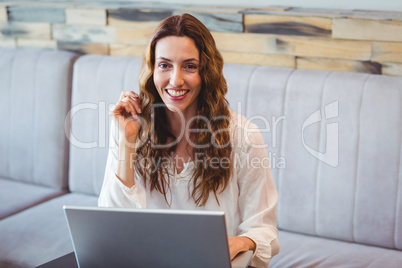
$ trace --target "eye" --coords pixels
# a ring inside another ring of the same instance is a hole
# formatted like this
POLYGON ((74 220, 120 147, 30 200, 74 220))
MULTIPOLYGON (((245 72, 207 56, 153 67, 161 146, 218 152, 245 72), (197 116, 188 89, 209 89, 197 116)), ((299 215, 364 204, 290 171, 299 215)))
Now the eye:
POLYGON ((166 69, 170 66, 166 63, 160 63, 159 62, 158 67, 162 69, 166 69))
POLYGON ((186 69, 190 71, 196 71, 198 67, 196 66, 198 65, 193 64, 189 64, 185 66, 185 70, 186 69))

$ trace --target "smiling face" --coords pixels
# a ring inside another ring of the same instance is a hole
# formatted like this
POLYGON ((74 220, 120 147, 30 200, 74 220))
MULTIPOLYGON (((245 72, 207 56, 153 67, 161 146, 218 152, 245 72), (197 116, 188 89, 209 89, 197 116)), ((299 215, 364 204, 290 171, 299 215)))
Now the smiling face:
POLYGON ((155 64, 153 78, 155 86, 162 100, 170 111, 175 112, 180 111, 188 118, 196 114, 197 102, 197 98, 201 90, 202 82, 199 72, 199 52, 194 42, 191 38, 187 37, 168 36, 163 38, 158 41, 155 47, 155 64))

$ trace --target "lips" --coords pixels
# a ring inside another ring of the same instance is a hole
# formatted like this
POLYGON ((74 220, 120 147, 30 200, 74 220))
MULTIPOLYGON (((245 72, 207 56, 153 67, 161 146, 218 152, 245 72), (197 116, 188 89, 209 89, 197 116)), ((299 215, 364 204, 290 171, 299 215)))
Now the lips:
POLYGON ((189 91, 190 90, 183 90, 169 89, 165 89, 166 92, 169 98, 173 100, 182 100, 186 95, 189 91))

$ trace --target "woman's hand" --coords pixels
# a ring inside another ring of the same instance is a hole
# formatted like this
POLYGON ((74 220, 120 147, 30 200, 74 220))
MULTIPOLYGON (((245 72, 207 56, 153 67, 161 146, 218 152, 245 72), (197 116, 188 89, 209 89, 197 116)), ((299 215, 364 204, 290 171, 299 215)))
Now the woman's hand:
POLYGON ((118 125, 119 133, 119 160, 115 176, 126 186, 130 188, 134 185, 134 168, 132 160, 135 155, 135 145, 138 133, 141 127, 141 123, 140 119, 137 115, 141 113, 140 107, 141 103, 141 100, 138 95, 132 91, 123 91, 120 96, 119 102, 111 113, 114 117, 118 125))
MULTIPOLYGON (((138 133, 141 127, 141 123, 140 119, 137 115, 141 113, 141 109, 140 108, 141 104, 141 100, 138 95, 132 91, 123 91, 120 96, 120 99, 112 113, 117 122, 120 134, 122 134, 126 141, 131 142, 135 142, 138 133)), ((119 137, 122 138, 122 136, 119 137)))
POLYGON ((229 243, 229 247, 231 260, 233 260, 238 253, 250 250, 252 250, 254 251, 256 247, 255 243, 250 238, 242 236, 236 236, 234 237, 229 237, 228 241, 229 243))

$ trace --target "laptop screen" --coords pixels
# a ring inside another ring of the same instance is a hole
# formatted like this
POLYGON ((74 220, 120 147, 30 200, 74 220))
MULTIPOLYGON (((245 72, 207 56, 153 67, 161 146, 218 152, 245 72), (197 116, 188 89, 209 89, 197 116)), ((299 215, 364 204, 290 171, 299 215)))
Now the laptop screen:
POLYGON ((81 268, 92 267, 213 267, 223 268, 231 266, 224 212, 171 210, 110 208, 65 206, 64 208, 77 261, 81 268))

